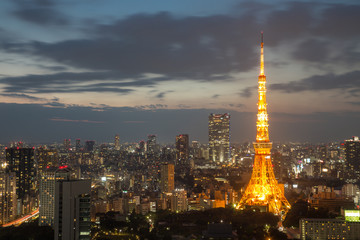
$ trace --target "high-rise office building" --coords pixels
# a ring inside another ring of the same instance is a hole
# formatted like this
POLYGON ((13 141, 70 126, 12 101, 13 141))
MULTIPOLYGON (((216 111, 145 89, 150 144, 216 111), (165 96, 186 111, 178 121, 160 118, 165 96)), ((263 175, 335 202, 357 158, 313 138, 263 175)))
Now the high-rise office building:
POLYGON ((173 193, 171 197, 171 210, 175 212, 180 212, 187 211, 188 209, 188 205, 187 194, 186 190, 182 189, 174 189, 173 193))
POLYGON ((14 147, 12 148, 6 148, 6 152, 7 172, 14 172, 16 176, 16 194, 18 198, 21 205, 18 209, 18 214, 25 214, 31 211, 30 203, 31 199, 34 195, 36 188, 36 169, 34 157, 34 148, 26 148, 14 147))
POLYGON ((176 137, 176 162, 180 164, 186 164, 188 163, 189 155, 189 138, 188 134, 182 134, 177 136, 176 137))
POLYGON ((118 134, 115 135, 114 144, 114 149, 118 151, 119 149, 120 151, 120 138, 118 134))
POLYGON ((56 166, 59 162, 59 154, 57 150, 55 149, 47 149, 43 147, 40 147, 35 150, 35 159, 37 163, 37 172, 38 176, 41 176, 41 173, 47 169, 47 168, 56 166))
POLYGON ((15 219, 17 212, 17 205, 16 184, 16 174, 12 172, 7 172, 4 171, 0 172, 0 224, 2 225, 7 223, 15 219))
POLYGON ((160 185, 161 183, 161 191, 165 193, 170 193, 174 190, 175 186, 174 179, 174 165, 172 164, 164 164, 162 165, 161 166, 161 180, 160 185))
POLYGON ((90 202, 91 180, 61 180, 56 182, 55 187, 55 217, 54 230, 55 240, 90 240, 90 202))
POLYGON ((138 151, 143 154, 145 151, 145 142, 144 141, 140 141, 139 144, 139 146, 138 151))
POLYGON ((95 141, 91 140, 89 140, 85 142, 85 151, 90 152, 92 152, 94 149, 95 141))
POLYGON ((346 139, 344 144, 345 146, 345 160, 349 171, 349 177, 357 179, 360 175, 360 142, 359 137, 355 136, 351 139, 347 140, 346 139))
POLYGON ((71 139, 64 139, 63 144, 65 150, 70 150, 71 146, 71 139))
POLYGON ((226 113, 224 114, 210 114, 209 119, 209 156, 211 161, 218 162, 222 162, 230 160, 230 115, 226 113))
POLYGON ((200 158, 201 154, 200 143, 197 141, 192 141, 191 148, 191 153, 194 159, 195 158, 200 158))
POLYGON ((81 149, 81 139, 76 139, 75 149, 76 151, 80 151, 81 149))
POLYGON ((147 146, 147 153, 148 153, 152 154, 157 152, 157 142, 156 135, 148 135, 147 146))
POLYGON ((39 192, 39 226, 49 226, 54 227, 55 205, 55 187, 56 181, 63 180, 70 180, 71 172, 70 168, 66 166, 60 166, 59 168, 51 167, 46 170, 47 171, 42 172, 40 179, 39 192))

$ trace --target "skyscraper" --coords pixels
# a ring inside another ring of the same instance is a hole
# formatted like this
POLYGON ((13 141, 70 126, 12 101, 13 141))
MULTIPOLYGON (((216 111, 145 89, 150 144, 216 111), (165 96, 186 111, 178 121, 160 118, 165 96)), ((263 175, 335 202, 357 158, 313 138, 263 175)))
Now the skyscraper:
POLYGON ((15 219, 17 212, 17 205, 16 184, 16 174, 12 172, 8 172, 2 171, 0 173, 0 224, 2 225, 11 221, 15 219))
POLYGON ((75 149, 76 151, 80 151, 81 147, 81 139, 76 139, 75 149))
POLYGON ((64 139, 63 144, 65 150, 70 150, 71 146, 71 139, 64 139))
POLYGON ((171 210, 175 212, 180 212, 187 211, 188 209, 188 205, 187 194, 186 190, 182 189, 174 189, 173 193, 171 197, 171 210))
POLYGON ((238 208, 242 209, 247 206, 256 207, 283 217, 290 208, 290 205, 284 195, 283 191, 280 187, 275 177, 271 160, 271 152, 272 144, 269 139, 268 124, 268 118, 266 96, 266 77, 264 73, 263 37, 261 33, 261 49, 260 74, 258 80, 258 91, 259 95, 258 102, 258 111, 256 124, 257 128, 256 142, 253 143, 255 151, 255 155, 252 175, 249 183, 237 207, 238 208))
POLYGON ((6 148, 6 152, 7 172, 14 172, 16 176, 16 194, 20 204, 22 205, 17 208, 19 214, 26 214, 32 210, 30 204, 35 194, 36 184, 36 173, 34 155, 34 148, 26 148, 15 147, 11 148, 6 148))
POLYGON ((55 219, 54 230, 55 240, 90 240, 90 202, 91 180, 64 180, 62 181, 57 181, 55 187, 55 219))
POLYGON ((69 180, 70 178, 71 170, 66 166, 60 166, 59 168, 51 167, 46 170, 42 172, 40 179, 39 192, 39 226, 49 226, 54 227, 55 205, 55 187, 56 181, 63 180, 69 180))
POLYGON ((139 144, 138 152, 139 151, 142 155, 145 151, 145 142, 144 141, 140 141, 139 144))
POLYGON ((194 158, 200 158, 201 153, 200 144, 198 141, 192 141, 191 149, 191 153, 194 158))
POLYGON ((349 172, 349 177, 351 178, 358 179, 360 176, 360 142, 359 137, 355 136, 351 139, 347 140, 345 140, 345 159, 349 172))
POLYGON ((37 172, 38 176, 41 176, 41 173, 47 169, 48 167, 52 167, 56 166, 59 162, 59 155, 57 150, 55 149, 47 149, 43 147, 40 147, 35 150, 35 159, 37 163, 37 172))
POLYGON ((218 162, 222 162, 230 160, 230 115, 226 113, 224 114, 210 114, 209 119, 209 156, 211 161, 218 162))
POLYGON ((176 159, 177 163, 182 164, 186 164, 188 163, 189 155, 189 138, 188 134, 183 134, 176 136, 176 159))
POLYGON ((116 150, 120 150, 120 142, 119 135, 117 134, 115 135, 114 148, 116 150))
POLYGON ((174 165, 172 164, 164 164, 162 165, 161 166, 161 183, 160 181, 161 187, 161 191, 164 193, 170 193, 174 190, 175 186, 174 179, 174 165))
POLYGON ((148 135, 147 146, 147 153, 148 153, 152 154, 157 152, 157 144, 156 135, 148 135))
POLYGON ((90 152, 92 152, 94 149, 95 141, 91 140, 89 140, 85 142, 85 151, 90 152))

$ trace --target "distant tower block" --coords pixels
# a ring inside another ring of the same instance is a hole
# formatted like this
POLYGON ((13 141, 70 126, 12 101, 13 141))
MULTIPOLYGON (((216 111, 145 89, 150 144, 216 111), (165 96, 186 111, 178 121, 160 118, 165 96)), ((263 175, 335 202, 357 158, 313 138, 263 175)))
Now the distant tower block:
POLYGON ((165 164, 161 165, 161 183, 160 181, 161 187, 161 191, 164 193, 170 193, 175 189, 174 176, 174 165, 172 164, 165 164))
POLYGON ((115 150, 120 150, 120 139, 118 134, 116 134, 115 137, 114 146, 115 144, 114 148, 115 146, 115 150))
POLYGON ((275 178, 272 164, 270 151, 272 147, 272 144, 269 139, 267 106, 266 99, 266 77, 264 71, 263 37, 261 33, 261 50, 260 73, 258 80, 258 91, 259 97, 258 101, 257 128, 256 142, 253 143, 255 151, 255 155, 252 175, 249 183, 237 207, 239 209, 243 209, 248 206, 253 207, 257 207, 280 216, 283 218, 290 208, 291 207, 284 195, 283 191, 275 178))
POLYGON ((76 139, 76 143, 75 148, 76 151, 80 151, 81 147, 81 140, 80 139, 76 139))
POLYGON ((183 164, 181 165, 188 164, 189 156, 189 135, 187 134, 181 134, 176 136, 176 158, 177 164, 183 164))
POLYGON ((208 126, 209 132, 209 152, 210 160, 217 163, 227 162, 230 157, 230 115, 227 113, 223 114, 209 114, 209 122, 208 126))

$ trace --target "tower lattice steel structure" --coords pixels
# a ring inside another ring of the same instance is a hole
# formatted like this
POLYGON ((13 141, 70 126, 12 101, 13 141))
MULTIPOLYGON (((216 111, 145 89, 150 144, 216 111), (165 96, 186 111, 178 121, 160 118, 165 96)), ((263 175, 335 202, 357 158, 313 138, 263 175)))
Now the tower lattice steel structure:
POLYGON ((265 208, 267 212, 271 212, 282 217, 284 216, 290 208, 290 204, 285 197, 283 191, 280 187, 275 177, 271 160, 271 152, 272 144, 269 139, 268 124, 268 118, 266 98, 266 77, 264 72, 263 33, 261 33, 261 47, 260 70, 260 74, 258 80, 258 90, 259 96, 258 100, 257 129, 256 142, 253 143, 255 151, 255 155, 252 175, 248 185, 237 207, 239 209, 243 209, 247 206, 265 208))

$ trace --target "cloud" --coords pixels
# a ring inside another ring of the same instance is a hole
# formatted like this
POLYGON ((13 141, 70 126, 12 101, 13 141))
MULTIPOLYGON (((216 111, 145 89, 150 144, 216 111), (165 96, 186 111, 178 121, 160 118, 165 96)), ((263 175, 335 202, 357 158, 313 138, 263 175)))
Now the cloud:
POLYGON ((255 91, 257 88, 257 86, 251 86, 253 87, 248 87, 244 89, 241 90, 239 94, 241 97, 248 98, 252 96, 254 90, 255 91))
POLYGON ((168 107, 168 105, 164 104, 149 104, 151 105, 146 105, 136 106, 135 108, 137 109, 148 110, 163 109, 168 107))
POLYGON ((164 97, 166 93, 167 92, 162 92, 158 93, 155 97, 160 99, 164 98, 164 97))
POLYGON ((175 92, 173 91, 164 91, 166 92, 161 92, 156 95, 155 98, 163 99, 165 96, 165 94, 175 92))
POLYGON ((156 14, 139 14, 105 25, 98 24, 87 30, 88 38, 69 40, 52 43, 36 41, 25 43, 11 43, 3 44, 3 48, 10 52, 26 53, 45 58, 69 66, 98 71, 115 71, 133 75, 148 73, 162 74, 171 78, 178 77, 190 79, 199 79, 209 81, 227 76, 230 71, 247 71, 253 68, 258 60, 253 51, 258 42, 257 36, 259 31, 255 19, 248 16, 236 17, 222 15, 212 16, 177 18, 168 13, 158 13, 156 14))
POLYGON ((294 39, 302 38, 310 34, 313 25, 317 20, 313 12, 319 8, 317 8, 318 4, 314 3, 291 2, 286 4, 280 9, 276 9, 267 14, 267 17, 263 20, 264 34, 264 40, 267 46, 274 46, 285 41, 290 41, 294 39))
POLYGON ((129 88, 129 87, 150 86, 154 86, 159 81, 165 81, 166 79, 161 77, 149 78, 142 76, 134 76, 136 79, 130 79, 129 76, 119 72, 111 71, 102 71, 100 72, 63 72, 52 74, 35 75, 33 74, 16 77, 5 77, 0 79, 0 83, 5 84, 4 91, 10 93, 14 92, 33 93, 57 93, 92 92, 113 92, 121 94, 126 94, 135 90, 129 88), (101 80, 106 80, 101 83, 94 83, 101 80), (88 84, 79 86, 80 83, 86 83, 88 84))
POLYGON ((351 102, 346 102, 352 105, 360 106, 360 101, 349 101, 351 102))
POLYGON ((41 68, 53 71, 65 71, 69 68, 62 66, 47 66, 38 64, 37 66, 41 68))
MULTIPOLYGON (((291 43, 295 46, 292 57, 298 60, 331 64, 336 67, 340 64, 355 65, 360 61, 360 55, 356 49, 360 34, 355 29, 360 17, 357 13, 359 6, 348 4, 341 5, 335 4, 300 2, 290 2, 280 6, 268 4, 265 13, 260 17, 254 14, 263 4, 247 2, 241 5, 241 14, 202 16, 186 16, 178 17, 166 11, 152 14, 135 14, 103 25, 94 19, 92 24, 82 28, 82 38, 54 42, 32 41, 28 42, 2 41, 1 46, 3 50, 11 53, 26 54, 64 66, 80 69, 85 72, 62 72, 53 74, 31 75, 3 78, 0 81, 6 84, 4 92, 15 93, 95 92, 115 92, 121 94, 129 94, 137 87, 155 87, 159 83, 165 81, 193 80, 198 81, 230 81, 232 73, 247 72, 258 66, 259 31, 265 30, 265 46, 276 47, 285 43, 291 43), (147 78, 142 76, 149 73, 161 75, 157 78, 147 78), (337 49, 340 40, 343 49, 337 49), (341 28, 341 34, 337 34, 337 28, 341 28)), ((18 9, 36 9, 45 8, 56 11, 55 1, 18 1, 18 9)), ((254 88, 250 87, 242 90, 240 94, 243 97, 250 97, 254 88)), ((167 93, 161 92, 154 97, 162 99, 167 93)), ((64 67, 55 67, 51 71, 64 71, 64 67)), ((287 84, 283 84, 273 88, 286 88, 287 84)), ((302 88, 301 86, 290 83, 295 87, 302 88)), ((271 61, 275 64, 280 63, 276 60, 271 61)))
POLYGON ((40 25, 66 25, 70 22, 66 19, 66 17, 55 10, 44 7, 40 7, 42 8, 24 9, 18 10, 14 12, 14 15, 23 20, 34 23, 40 25))
POLYGON ((309 39, 304 41, 303 41, 293 53, 293 57, 302 60, 306 61, 324 63, 324 61, 328 60, 329 54, 330 54, 329 41, 314 39, 309 39))
POLYGON ((131 120, 133 121, 123 121, 123 123, 134 124, 142 124, 146 122, 144 121, 135 121, 131 120))
POLYGON ((39 6, 45 6, 47 7, 54 6, 54 0, 12 0, 12 2, 17 4, 20 7, 39 6))
POLYGON ((351 40, 355 36, 359 37, 360 35, 359 31, 355 31, 358 27, 358 22, 360 22, 360 14, 359 16, 360 7, 359 5, 351 4, 327 4, 326 6, 320 15, 319 21, 313 29, 313 33, 329 38, 343 39, 347 39, 351 40))
POLYGON ((348 92, 353 91, 357 92, 360 91, 360 71, 354 71, 346 73, 337 75, 335 74, 317 75, 297 81, 292 81, 288 83, 284 83, 270 84, 270 90, 276 90, 288 93, 291 93, 305 91, 312 91, 331 90, 335 89, 348 90, 348 92))
POLYGON ((39 25, 68 25, 69 21, 67 16, 57 10, 53 1, 47 0, 16 0, 12 2, 16 3, 17 10, 13 11, 13 15, 22 20, 39 25))
POLYGON ((179 104, 176 106, 180 109, 187 109, 191 108, 191 106, 184 104, 179 104))
POLYGON ((28 100, 39 101, 43 101, 48 99, 42 98, 41 98, 25 94, 15 93, 0 93, 1 96, 16 98, 26 99, 28 100))
POLYGON ((242 108, 246 105, 242 104, 228 104, 229 108, 230 107, 242 108))
POLYGON ((277 46, 281 44, 295 43, 300 42, 296 47, 292 56, 295 59, 323 63, 331 63, 335 66, 342 64, 354 63, 354 56, 357 56, 356 60, 359 61, 357 47, 357 43, 360 39, 360 32, 356 31, 358 22, 360 22, 360 14, 359 16, 360 6, 357 4, 345 3, 337 4, 306 2, 297 2, 290 2, 282 6, 277 10, 275 6, 266 14, 264 14, 262 24, 265 31, 265 42, 266 46, 277 46))
POLYGON ((86 120, 82 120, 68 119, 55 117, 50 119, 51 121, 64 122, 82 123, 86 123, 101 124, 106 122, 100 121, 86 120))

